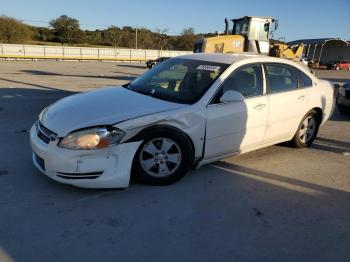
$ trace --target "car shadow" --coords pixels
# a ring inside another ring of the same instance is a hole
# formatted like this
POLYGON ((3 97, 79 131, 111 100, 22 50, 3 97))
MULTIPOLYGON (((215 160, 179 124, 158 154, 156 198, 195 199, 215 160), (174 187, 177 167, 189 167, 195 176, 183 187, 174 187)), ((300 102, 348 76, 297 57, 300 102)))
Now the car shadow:
MULTIPOLYGON (((21 130, 28 130, 31 126, 38 118, 39 113, 47 106, 62 98, 75 93, 76 92, 65 91, 48 86, 39 85, 31 83, 12 80, 8 82, 18 83, 29 86, 26 88, 0 88, 0 119, 1 133, 16 133, 16 137, 21 130)), ((2 148, 11 148, 12 145, 5 139, 2 144, 2 148)), ((0 155, 6 154, 6 149, 0 155)), ((13 140, 14 144, 15 145, 17 141, 13 140)))
POLYGON ((222 161, 214 163, 210 165, 211 167, 218 168, 225 172, 235 175, 240 175, 244 174, 254 176, 259 179, 263 178, 270 181, 274 181, 278 183, 282 183, 291 186, 292 189, 294 185, 297 189, 305 189, 306 191, 324 193, 329 195, 335 193, 343 193, 349 196, 349 193, 341 191, 331 188, 304 181, 289 177, 274 174, 264 171, 238 165, 222 161))
MULTIPOLYGON (((0 80, 12 83, 21 84, 28 86, 37 87, 41 88, 45 90, 59 91, 63 91, 60 89, 48 86, 40 85, 34 83, 19 81, 0 77, 0 80)), ((21 92, 28 93, 34 92, 33 89, 23 88, 14 88, 18 90, 21 94, 21 92)), ((14 89, 2 88, 1 87, 0 92, 4 94, 10 92, 8 93, 12 93, 14 89)))
POLYGON ((348 114, 340 113, 337 106, 336 107, 333 113, 333 114, 330 118, 329 120, 334 121, 350 121, 350 109, 348 114))
POLYGON ((350 153, 350 144, 349 142, 333 140, 334 139, 329 139, 321 137, 317 137, 311 146, 310 149, 323 150, 321 151, 331 152, 339 154, 343 154, 347 152, 350 153))
POLYGON ((97 75, 92 75, 70 74, 62 74, 49 72, 45 71, 35 70, 21 70, 21 72, 28 74, 34 75, 51 76, 56 76, 71 77, 90 78, 103 78, 119 80, 125 80, 130 81, 134 79, 141 74, 132 73, 117 71, 114 73, 118 74, 122 74, 126 76, 105 75, 101 74, 97 75))
POLYGON ((147 69, 147 66, 145 65, 132 65, 124 64, 126 65, 122 64, 119 64, 115 66, 120 67, 134 68, 143 69, 147 69))

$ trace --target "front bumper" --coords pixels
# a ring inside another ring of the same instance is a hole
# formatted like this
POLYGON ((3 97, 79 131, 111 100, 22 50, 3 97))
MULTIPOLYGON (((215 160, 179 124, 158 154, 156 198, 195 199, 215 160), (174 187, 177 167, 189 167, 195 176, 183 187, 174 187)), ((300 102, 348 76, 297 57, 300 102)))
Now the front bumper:
POLYGON ((137 142, 125 143, 104 149, 94 150, 71 150, 57 147, 57 140, 46 143, 38 137, 35 124, 30 130, 30 141, 33 153, 33 160, 34 164, 39 170, 50 178, 59 182, 85 188, 126 188, 129 184, 133 158, 141 142, 137 142))

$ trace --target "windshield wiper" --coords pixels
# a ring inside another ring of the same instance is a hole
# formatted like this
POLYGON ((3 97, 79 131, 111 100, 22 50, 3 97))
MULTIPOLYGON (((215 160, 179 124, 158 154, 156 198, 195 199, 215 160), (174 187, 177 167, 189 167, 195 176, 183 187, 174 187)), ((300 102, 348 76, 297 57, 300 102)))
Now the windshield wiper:
POLYGON ((131 83, 128 83, 121 86, 123 87, 130 90, 132 87, 131 83))
POLYGON ((160 97, 156 95, 155 92, 151 92, 137 91, 138 92, 144 95, 154 97, 154 98, 158 98, 160 97))
POLYGON ((147 92, 135 89, 133 87, 131 84, 132 83, 128 83, 124 85, 121 86, 131 91, 142 94, 148 96, 155 97, 155 98, 157 97, 154 92, 147 92))

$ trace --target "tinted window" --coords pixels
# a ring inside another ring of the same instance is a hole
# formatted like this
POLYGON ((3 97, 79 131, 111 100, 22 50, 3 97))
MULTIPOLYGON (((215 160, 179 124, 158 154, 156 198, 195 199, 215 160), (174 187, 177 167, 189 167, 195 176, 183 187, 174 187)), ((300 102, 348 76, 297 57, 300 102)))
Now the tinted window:
POLYGON ((250 65, 242 67, 234 71, 225 81, 222 87, 223 89, 223 93, 229 90, 233 90, 239 92, 245 97, 251 97, 261 95, 263 94, 263 85, 261 67, 260 65, 254 64, 255 65, 250 65))
POLYGON ((298 76, 299 84, 299 88, 307 87, 312 86, 312 81, 306 74, 301 71, 297 69, 296 69, 298 76))
POLYGON ((194 47, 194 53, 199 53, 203 52, 203 40, 197 40, 194 47))
POLYGON ((268 84, 269 91, 270 93, 279 92, 290 90, 297 89, 298 85, 297 78, 292 68, 286 65, 274 64, 268 64, 266 65, 266 69, 268 84))

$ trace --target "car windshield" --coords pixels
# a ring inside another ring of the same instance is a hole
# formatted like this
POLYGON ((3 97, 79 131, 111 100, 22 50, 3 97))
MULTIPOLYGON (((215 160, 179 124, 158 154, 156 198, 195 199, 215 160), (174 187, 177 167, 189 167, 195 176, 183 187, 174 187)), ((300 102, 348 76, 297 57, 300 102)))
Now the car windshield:
POLYGON ((128 84, 123 86, 131 90, 160 99, 178 103, 191 104, 199 100, 206 91, 228 66, 228 64, 217 63, 207 61, 193 60, 177 58, 173 58, 165 61, 128 84))

